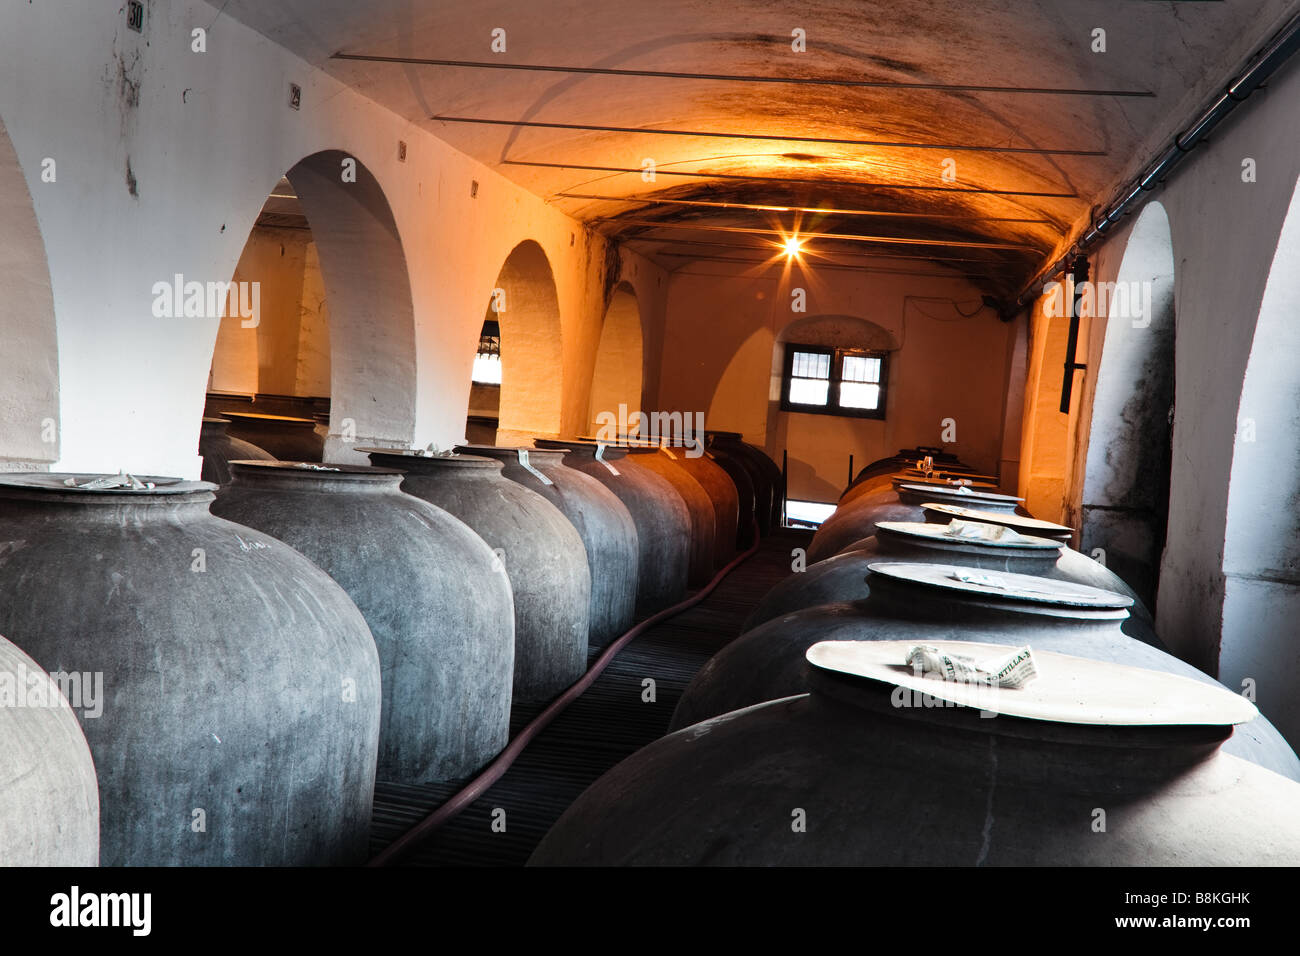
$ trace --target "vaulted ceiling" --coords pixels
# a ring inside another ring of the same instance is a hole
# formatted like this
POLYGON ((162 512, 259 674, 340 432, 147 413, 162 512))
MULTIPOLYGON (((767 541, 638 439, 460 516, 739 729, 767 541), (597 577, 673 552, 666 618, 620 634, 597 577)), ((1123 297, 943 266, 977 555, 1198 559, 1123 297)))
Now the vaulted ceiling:
POLYGON ((593 228, 674 269, 697 257, 762 261, 792 231, 805 238, 807 255, 847 265, 867 255, 938 261, 986 278, 990 291, 1013 294, 1068 243, 1086 216, 1173 138, 1192 115, 1297 8, 1295 0, 1149 2, 1145 0, 858 0, 608 0, 604 2, 364 0, 227 0, 222 9, 364 94, 495 169, 593 228), (492 50, 496 28, 505 30, 505 52, 492 50), (803 31, 805 51, 795 52, 796 31, 803 31))

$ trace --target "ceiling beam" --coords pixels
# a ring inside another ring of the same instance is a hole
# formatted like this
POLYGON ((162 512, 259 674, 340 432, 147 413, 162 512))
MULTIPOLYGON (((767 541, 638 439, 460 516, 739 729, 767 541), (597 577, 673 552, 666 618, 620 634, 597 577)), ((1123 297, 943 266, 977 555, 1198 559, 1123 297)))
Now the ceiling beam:
POLYGON ((663 198, 622 197, 603 195, 561 192, 554 194, 556 198, 594 200, 645 205, 675 205, 736 210, 778 212, 803 212, 829 215, 866 216, 917 219, 932 219, 1021 223, 1052 224, 1051 220, 1043 218, 1021 218, 982 216, 976 215, 853 209, 829 207, 793 206, 663 198))
MULTIPOLYGON (((881 183, 867 183, 844 180, 760 176, 671 170, 657 166, 653 175, 731 181, 764 182, 785 184, 831 186, 843 184, 861 188, 983 194, 1042 198, 1079 199, 1078 192, 1052 192, 996 189, 990 188, 881 183)), ((634 174, 642 174, 646 171, 641 168, 620 167, 567 163, 515 160, 501 160, 499 165, 634 174)), ((706 162, 710 160, 689 160, 689 162, 706 162)))
MULTIPOLYGON (((963 273, 944 273, 889 269, 865 265, 852 265, 803 261, 799 264, 803 269, 854 271, 881 274, 946 279, 991 279, 995 277, 983 272, 963 273)), ((759 259, 752 257, 713 256, 689 253, 660 252, 657 257, 686 259, 696 261, 728 262, 733 263, 763 265, 773 268, 784 264, 783 257, 771 259, 759 259)))
POLYGON ((898 91, 927 91, 949 93, 981 93, 1106 97, 1155 97, 1154 91, 1123 89, 1028 87, 1000 85, 935 83, 857 79, 841 77, 801 77, 746 74, 724 74, 616 68, 586 67, 546 64, 512 64, 499 62, 355 54, 336 52, 330 59, 393 64, 492 70, 559 73, 581 75, 697 80, 740 83, 826 86, 842 88, 865 88, 898 91))
MULTIPOLYGON (((818 239, 887 244, 944 246, 958 248, 1037 251, 1037 247, 1015 243, 991 243, 938 239, 929 239, 799 231, 797 235, 803 239, 818 239)), ((608 222, 621 225, 668 229, 707 231, 786 237, 790 233, 784 233, 780 230, 754 227, 742 227, 686 222, 666 222, 606 217, 598 217, 587 221, 592 222, 608 222)))
POLYGON ((757 133, 736 133, 709 131, 631 127, 458 116, 436 114, 428 118, 433 121, 456 124, 486 125, 576 131, 588 131, 685 137, 790 142, 884 148, 1043 155, 1064 156, 1099 157, 1108 155, 1107 151, 1055 148, 1022 147, 952 143, 924 143, 801 136, 796 135, 757 133))
MULTIPOLYGON (((826 250, 804 250, 805 254, 815 256, 817 260, 828 259, 832 256, 846 256, 855 255, 869 259, 894 259, 928 261, 945 261, 976 263, 1023 274, 1027 269, 994 259, 966 256, 957 256, 942 254, 918 254, 871 252, 856 254, 826 250)), ((694 240, 671 237, 629 236, 619 238, 619 243, 655 243, 668 246, 699 246, 730 250, 735 249, 761 251, 780 251, 778 244, 756 244, 752 242, 730 242, 723 240, 694 240)), ((647 255, 660 255, 665 253, 648 251, 647 255)))

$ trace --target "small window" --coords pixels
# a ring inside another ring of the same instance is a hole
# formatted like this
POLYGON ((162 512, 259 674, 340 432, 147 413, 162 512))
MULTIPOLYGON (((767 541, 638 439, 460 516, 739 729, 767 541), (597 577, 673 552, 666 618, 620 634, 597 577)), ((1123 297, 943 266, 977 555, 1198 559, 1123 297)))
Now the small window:
POLYGON ((781 404, 782 410, 870 418, 884 418, 888 354, 881 352, 788 344, 781 404))
POLYGON ((482 329, 477 353, 475 357, 472 372, 472 381, 479 384, 500 386, 502 380, 501 365, 499 323, 492 321, 486 321, 482 329))

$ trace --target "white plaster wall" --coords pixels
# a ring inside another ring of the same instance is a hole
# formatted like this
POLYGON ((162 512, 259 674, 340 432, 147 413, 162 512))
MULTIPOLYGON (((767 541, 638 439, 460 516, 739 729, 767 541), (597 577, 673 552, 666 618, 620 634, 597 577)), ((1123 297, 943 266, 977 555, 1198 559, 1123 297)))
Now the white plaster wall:
MULTIPOLYGON (((541 243, 555 272, 562 327, 565 418, 575 430, 586 416, 590 375, 606 301, 600 268, 606 243, 529 193, 309 66, 265 38, 197 0, 152 0, 143 37, 128 30, 119 3, 40 4, 4 0, 0 8, 0 112, 29 186, 47 250, 58 337, 62 470, 131 470, 196 478, 201 465, 195 449, 218 320, 153 318, 151 286, 178 273, 199 281, 228 281, 259 210, 275 183, 302 158, 327 149, 343 150, 375 175, 392 209, 410 272, 417 374, 413 442, 449 444, 463 437, 471 365, 486 300, 508 251, 528 237, 541 243), (57 160, 58 182, 40 183, 41 159, 57 160), (207 28, 207 53, 191 52, 191 29, 207 28), (302 109, 295 112, 286 105, 291 80, 303 88, 302 109), (398 163, 398 139, 408 142, 408 161, 398 163), (470 199, 470 181, 480 182, 477 199, 470 199)), ((662 270, 626 252, 621 269, 646 309, 662 309, 662 270)))

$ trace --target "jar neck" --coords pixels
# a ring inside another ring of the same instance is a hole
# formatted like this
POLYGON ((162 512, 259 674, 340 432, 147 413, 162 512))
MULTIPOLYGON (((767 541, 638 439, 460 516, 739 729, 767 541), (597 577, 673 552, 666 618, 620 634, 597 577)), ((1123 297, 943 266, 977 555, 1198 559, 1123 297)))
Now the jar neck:
POLYGON ((83 526, 120 526, 175 523, 208 517, 210 503, 216 499, 212 490, 202 489, 181 493, 150 494, 146 492, 66 492, 0 488, 0 526, 9 520, 68 521, 83 526))
POLYGON ((348 495, 381 495, 398 493, 403 476, 397 473, 363 473, 277 467, 262 468, 231 464, 231 488, 259 492, 275 492, 348 495))

